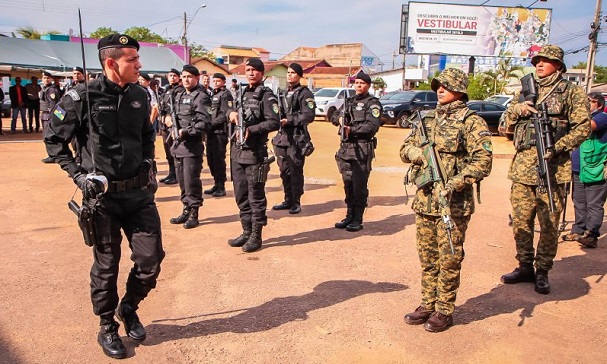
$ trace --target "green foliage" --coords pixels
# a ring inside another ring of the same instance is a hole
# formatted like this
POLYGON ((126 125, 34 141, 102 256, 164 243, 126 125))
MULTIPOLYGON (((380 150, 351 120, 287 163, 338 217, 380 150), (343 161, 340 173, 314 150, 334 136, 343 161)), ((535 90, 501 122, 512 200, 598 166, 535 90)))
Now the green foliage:
POLYGON ((58 31, 52 30, 43 33, 37 30, 32 27, 21 27, 16 30, 18 34, 20 34, 23 38, 30 39, 40 39, 42 35, 51 34, 62 34, 58 31))
POLYGON ((150 42, 155 43, 166 44, 168 40, 166 40, 159 35, 150 31, 147 27, 140 27, 134 26, 128 29, 123 33, 132 37, 141 42, 150 42))
POLYGON ((489 96, 489 95, 493 94, 494 85, 491 80, 491 78, 488 78, 485 74, 481 73, 482 74, 476 74, 473 76, 469 77, 467 92, 468 96, 470 100, 482 100, 489 96))
POLYGON ((376 77, 372 82, 372 86, 374 90, 378 90, 386 88, 387 86, 386 82, 380 77, 376 77))
POLYGON ((99 39, 109 35, 111 34, 118 33, 118 31, 108 27, 99 27, 99 28, 92 32, 89 36, 91 38, 99 39))
MULTIPOLYGON (((595 64, 594 70, 595 76, 594 83, 607 83, 607 66, 603 66, 597 65, 595 64)), ((576 69, 584 69, 584 71, 587 67, 587 63, 585 62, 579 62, 579 63, 571 68, 576 69)))
POLYGON ((428 82, 421 82, 417 87, 416 85, 416 90, 431 90, 431 84, 428 82))
POLYGON ((191 59, 200 58, 202 58, 210 60, 214 62, 216 61, 215 56, 216 55, 205 48, 205 47, 196 43, 190 43, 189 46, 191 59))

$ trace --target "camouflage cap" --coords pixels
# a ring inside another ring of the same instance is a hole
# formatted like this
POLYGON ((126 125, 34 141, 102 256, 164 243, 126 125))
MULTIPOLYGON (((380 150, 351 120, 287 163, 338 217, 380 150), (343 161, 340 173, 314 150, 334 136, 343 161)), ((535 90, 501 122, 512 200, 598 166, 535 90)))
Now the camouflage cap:
POLYGON ((452 68, 448 68, 443 70, 439 75, 432 80, 431 85, 432 90, 436 92, 441 85, 448 90, 458 92, 464 93, 467 99, 467 94, 468 78, 467 74, 462 71, 458 69, 452 68))
POLYGON ((531 62, 534 67, 539 60, 540 56, 541 57, 556 61, 560 63, 562 67, 561 70, 563 72, 567 72, 567 68, 564 62, 564 53, 563 49, 555 45, 545 44, 541 49, 536 55, 532 57, 531 62))

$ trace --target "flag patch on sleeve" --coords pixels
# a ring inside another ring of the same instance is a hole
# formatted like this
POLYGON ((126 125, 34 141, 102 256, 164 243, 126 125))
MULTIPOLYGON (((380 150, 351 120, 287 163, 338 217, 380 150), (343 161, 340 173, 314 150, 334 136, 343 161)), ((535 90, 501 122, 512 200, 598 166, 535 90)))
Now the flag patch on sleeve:
POLYGON ((53 112, 53 113, 59 120, 63 121, 66 115, 66 112, 58 105, 57 104, 53 112))

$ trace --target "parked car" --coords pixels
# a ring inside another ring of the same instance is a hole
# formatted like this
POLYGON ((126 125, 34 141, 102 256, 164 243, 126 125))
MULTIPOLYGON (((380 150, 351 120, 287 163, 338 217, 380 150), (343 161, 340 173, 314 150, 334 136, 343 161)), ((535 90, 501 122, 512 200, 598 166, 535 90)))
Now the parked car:
POLYGON ((409 117, 417 110, 427 110, 436 108, 437 102, 437 95, 432 91, 399 91, 394 93, 385 95, 380 99, 383 109, 381 120, 383 124, 395 124, 401 128, 410 127, 409 117))
POLYGON ((489 128, 489 130, 495 133, 498 133, 498 127, 500 122, 500 118, 505 111, 506 107, 500 104, 488 101, 473 100, 468 102, 467 101, 467 106, 472 110, 476 111, 477 115, 481 116, 486 122, 489 128))
POLYGON ((322 88, 315 93, 314 97, 316 105, 315 116, 324 116, 326 120, 330 120, 331 116, 338 108, 342 106, 346 97, 351 97, 355 95, 355 90, 350 88, 322 88))
MULTIPOLYGON (((5 96, 2 104, 2 116, 5 117, 10 117, 11 115, 11 106, 10 98, 8 93, 5 93, 4 96, 5 96)), ((0 90, 1 93, 3 91, 1 90, 0 90)))
POLYGON ((500 117, 498 129, 498 134, 505 137, 509 140, 513 140, 513 132, 511 132, 507 131, 506 126, 506 121, 505 119, 506 113, 503 113, 501 117, 500 117))
POLYGON ((484 101, 489 101, 497 103, 507 107, 510 102, 512 101, 513 97, 513 95, 498 94, 487 97, 484 101))

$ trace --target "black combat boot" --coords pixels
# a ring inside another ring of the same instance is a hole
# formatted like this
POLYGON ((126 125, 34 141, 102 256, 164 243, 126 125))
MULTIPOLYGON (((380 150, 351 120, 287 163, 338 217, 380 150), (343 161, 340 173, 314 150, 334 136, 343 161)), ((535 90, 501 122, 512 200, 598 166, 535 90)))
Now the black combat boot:
POLYGON ((198 205, 197 207, 192 207, 189 215, 186 221, 182 226, 186 229, 190 229, 195 227, 199 225, 198 215, 199 209, 198 205))
POLYGON ((112 358, 119 359, 125 358, 127 355, 127 351, 118 333, 118 329, 120 325, 115 321, 110 323, 101 325, 100 328, 97 339, 100 346, 102 347, 104 354, 112 358))
POLYGON ((348 207, 346 216, 344 219, 337 223, 335 223, 335 228, 341 229, 345 229, 346 228, 348 224, 350 224, 353 218, 353 209, 352 207, 348 207))
POLYGON ((289 210, 289 214, 298 214, 302 211, 301 210, 300 198, 294 198, 291 206, 289 210))
POLYGON ((501 282, 508 284, 514 284, 522 282, 534 282, 535 278, 534 269, 532 264, 528 263, 521 263, 519 267, 512 272, 501 276, 501 282))
POLYGON ((550 293, 550 286, 548 278, 548 271, 540 269, 537 269, 536 273, 535 274, 535 291, 538 293, 542 294, 546 294, 550 293))
POLYGON ((363 229, 363 216, 365 208, 366 207, 355 207, 353 213, 353 217, 350 223, 346 226, 346 230, 352 232, 354 232, 359 231, 363 229))
POLYGON ((252 231, 250 236, 246 243, 242 247, 242 251, 248 253, 256 251, 260 249, 262 245, 262 230, 263 226, 258 224, 252 224, 252 231))
POLYGON ((218 185, 216 180, 212 188, 210 188, 203 191, 204 194, 213 194, 216 190, 217 192, 218 185))
POLYGON ((191 211, 191 207, 186 205, 185 205, 182 212, 179 216, 170 219, 170 223, 173 224, 182 224, 186 222, 187 221, 191 211))
POLYGON ((216 189, 212 194, 213 197, 221 197, 226 196, 225 183, 226 182, 218 182, 216 185, 216 189))
POLYGON ((116 316, 124 325, 127 336, 136 341, 141 341, 145 340, 146 336, 145 328, 141 323, 134 307, 128 303, 122 302, 119 306, 116 312, 116 316))
POLYGON ((291 208, 292 204, 292 200, 290 196, 285 195, 285 198, 283 202, 272 207, 272 210, 288 210, 291 208))
POLYGON ((169 174, 169 176, 167 176, 167 178, 163 183, 167 185, 173 185, 178 183, 177 179, 175 174, 173 173, 174 174, 169 174))
POLYGON ((243 230, 242 234, 236 238, 228 240, 228 244, 233 247, 241 247, 246 243, 250 236, 252 231, 252 225, 251 221, 245 221, 241 220, 241 223, 243 230))

